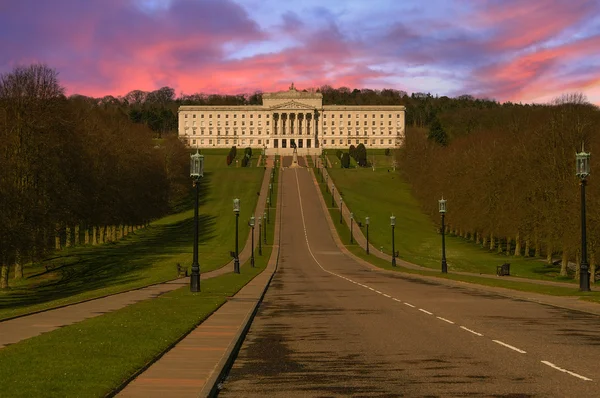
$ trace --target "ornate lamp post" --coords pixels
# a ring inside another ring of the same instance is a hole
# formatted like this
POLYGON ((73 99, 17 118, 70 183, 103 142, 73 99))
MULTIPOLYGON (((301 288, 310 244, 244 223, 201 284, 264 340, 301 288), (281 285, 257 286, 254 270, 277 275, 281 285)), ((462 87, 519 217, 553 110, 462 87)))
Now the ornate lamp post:
POLYGON ((255 262, 254 255, 254 235, 255 217, 253 216, 251 216, 249 223, 249 224, 252 229, 251 240, 251 267, 254 267, 255 262))
POLYGON ((267 209, 267 222, 270 223, 270 198, 268 198, 266 199, 267 209))
POLYGON ((339 199, 340 203, 340 224, 344 223, 343 222, 343 216, 342 212, 343 206, 343 198, 342 200, 341 194, 339 199))
POLYGON ((328 191, 328 175, 325 175, 325 182, 326 194, 328 191))
POLYGON ((259 255, 263 256, 262 255, 262 224, 261 226, 262 221, 262 217, 260 215, 258 218, 259 235, 258 239, 259 247, 259 255))
POLYGON ((366 253, 369 254, 369 231, 370 219, 368 216, 365 218, 366 226, 366 253))
POLYGON ((273 184, 271 183, 269 183, 269 200, 271 200, 272 196, 273 184))
POLYGON ((330 206, 335 207, 334 197, 335 191, 335 186, 332 185, 331 189, 332 205, 330 206))
POLYGON ((350 243, 353 244, 353 224, 354 216, 352 212, 350 214, 350 243))
POLYGON ((586 212, 585 191, 585 187, 587 183, 587 178, 590 173, 590 153, 586 153, 582 143, 582 150, 580 153, 576 153, 576 176, 580 178, 581 192, 581 252, 580 275, 580 291, 590 291, 590 282, 589 267, 587 259, 586 228, 586 212))
POLYGON ((234 269, 234 273, 240 273, 239 255, 238 246, 238 226, 239 220, 240 204, 240 200, 236 198, 236 199, 233 200, 233 210, 235 214, 236 218, 235 239, 235 248, 234 269))
POLYGON ((271 171, 271 182, 275 181, 274 180, 274 171, 271 171))
POLYGON ((390 218, 390 223, 392 230, 392 266, 396 267, 396 261, 395 242, 395 238, 394 233, 395 235, 395 228, 396 218, 393 214, 390 218))
POLYGON ((267 244, 267 221, 266 223, 267 218, 267 214, 265 211, 263 214, 264 235, 263 233, 264 243, 265 244, 267 244))
POLYGON ((193 181, 193 184, 196 189, 195 195, 194 218, 194 234, 193 255, 192 270, 190 280, 190 292, 200 292, 200 271, 198 258, 199 224, 198 208, 199 206, 199 181, 203 176, 204 156, 200 154, 198 151, 190 156, 190 175, 193 181))
POLYGON ((442 198, 439 202, 439 212, 441 215, 441 220, 442 242, 442 258, 441 263, 442 273, 447 273, 447 266, 445 250, 445 222, 446 204, 446 200, 442 198))

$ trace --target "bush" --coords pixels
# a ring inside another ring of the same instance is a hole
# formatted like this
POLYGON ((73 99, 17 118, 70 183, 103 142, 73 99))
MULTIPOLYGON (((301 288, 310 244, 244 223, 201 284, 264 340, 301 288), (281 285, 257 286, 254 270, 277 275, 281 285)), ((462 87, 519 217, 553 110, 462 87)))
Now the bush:
POLYGON ((342 168, 349 168, 350 166, 350 157, 349 153, 346 153, 346 152, 342 154, 341 160, 341 164, 342 168))
POLYGON ((233 158, 232 160, 231 154, 228 154, 227 157, 227 165, 229 166, 232 162, 233 158))
POLYGON ((343 152, 339 149, 337 151, 336 149, 336 154, 337 158, 341 160, 343 152))
POLYGON ((367 152, 366 147, 361 142, 356 148, 354 158, 359 166, 362 167, 367 167, 368 165, 367 156, 367 152))
POLYGON ((390 148, 386 148, 385 151, 385 156, 389 156, 391 155, 391 151, 390 148))
POLYGON ((252 149, 250 147, 246 147, 248 148, 245 148, 245 155, 247 155, 250 159, 252 156, 252 149))
POLYGON ((350 145, 349 150, 349 155, 356 160, 356 147, 354 145, 350 145))
POLYGON ((228 155, 227 156, 227 165, 229 166, 233 161, 236 157, 236 147, 234 146, 232 146, 228 155))

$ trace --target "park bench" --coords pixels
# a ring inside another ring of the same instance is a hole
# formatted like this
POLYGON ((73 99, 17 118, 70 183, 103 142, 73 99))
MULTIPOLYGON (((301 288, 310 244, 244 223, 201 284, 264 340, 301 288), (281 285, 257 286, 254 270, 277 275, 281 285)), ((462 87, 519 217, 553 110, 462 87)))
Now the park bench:
POLYGON ((497 276, 510 276, 510 263, 504 263, 504 264, 497 266, 497 276))
POLYGON ((182 267, 178 262, 177 265, 177 271, 178 277, 187 277, 188 275, 188 271, 187 267, 182 267))

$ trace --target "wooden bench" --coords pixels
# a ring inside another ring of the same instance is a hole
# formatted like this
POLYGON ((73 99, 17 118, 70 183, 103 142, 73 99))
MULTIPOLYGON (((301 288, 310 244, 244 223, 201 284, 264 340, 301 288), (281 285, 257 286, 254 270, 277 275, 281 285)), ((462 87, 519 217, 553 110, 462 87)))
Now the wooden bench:
POLYGON ((510 263, 505 263, 497 267, 497 276, 510 276, 510 263))
POLYGON ((188 271, 187 267, 182 267, 178 262, 177 265, 177 271, 178 277, 187 277, 188 275, 188 271))

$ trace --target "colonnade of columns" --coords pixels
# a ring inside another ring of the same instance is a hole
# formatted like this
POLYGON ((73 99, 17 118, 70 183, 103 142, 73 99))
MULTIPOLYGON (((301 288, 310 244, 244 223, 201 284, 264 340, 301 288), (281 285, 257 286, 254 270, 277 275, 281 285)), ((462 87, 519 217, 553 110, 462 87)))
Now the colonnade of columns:
POLYGON ((274 128, 274 135, 313 135, 316 130, 316 125, 317 119, 313 113, 297 112, 283 112, 281 113, 274 113, 272 117, 274 128))

